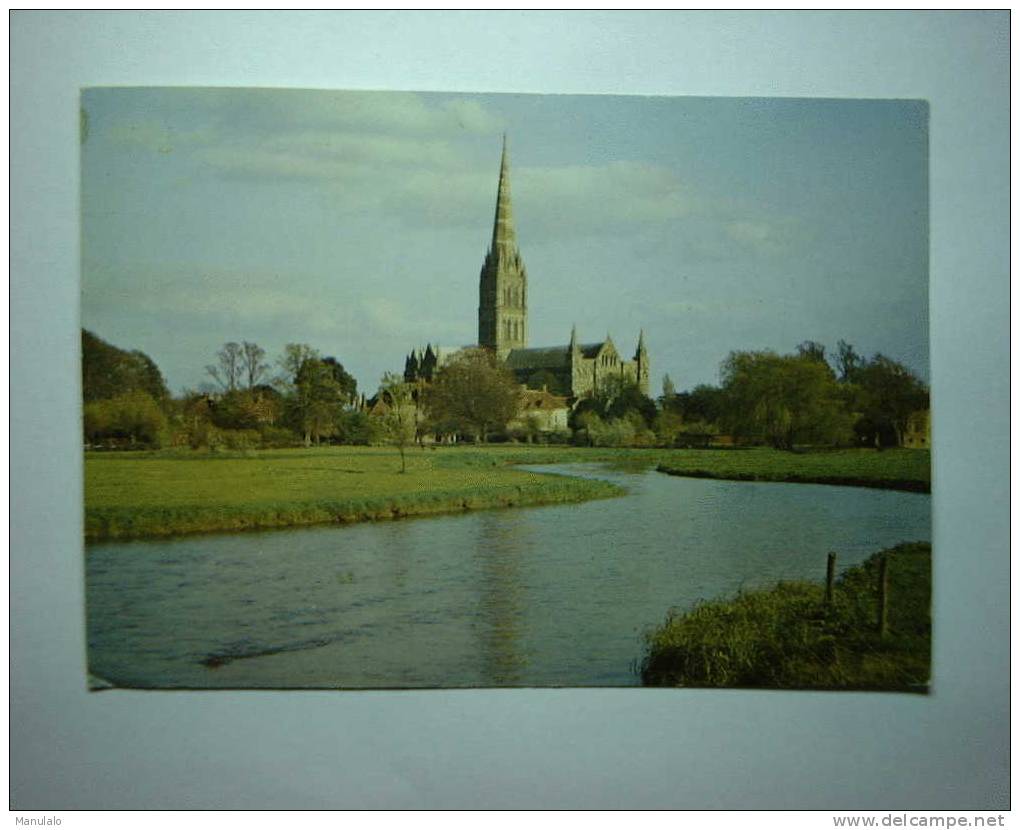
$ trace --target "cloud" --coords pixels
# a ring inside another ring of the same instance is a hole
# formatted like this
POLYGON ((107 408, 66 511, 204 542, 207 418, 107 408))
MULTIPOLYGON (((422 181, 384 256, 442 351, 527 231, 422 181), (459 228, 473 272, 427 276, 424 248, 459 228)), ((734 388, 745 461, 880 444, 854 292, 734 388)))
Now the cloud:
MULTIPOLYGON (((281 129, 308 129, 353 130, 378 134, 423 136, 450 135, 463 132, 478 134, 495 133, 504 128, 503 120, 476 100, 460 96, 438 99, 416 93, 339 92, 312 90, 288 90, 284 96, 275 90, 243 90, 239 96, 232 90, 227 102, 234 115, 234 122, 247 127, 260 126, 271 131, 281 129)), ((221 111, 214 100, 208 102, 214 110, 221 111)))
POLYGON ((100 131, 109 142, 140 146, 158 151, 167 138, 230 146, 248 140, 257 143, 293 143, 305 135, 360 136, 379 141, 390 139, 447 139, 463 135, 496 134, 505 128, 503 120, 478 101, 463 97, 436 99, 412 93, 381 93, 298 90, 228 89, 157 89, 149 90, 89 90, 83 100, 85 109, 95 109, 103 94, 117 104, 116 112, 100 131))
POLYGON ((180 147, 204 143, 213 140, 214 134, 211 130, 184 130, 176 128, 165 120, 153 118, 145 118, 137 120, 121 121, 110 126, 106 134, 113 143, 159 153, 169 153, 180 147))

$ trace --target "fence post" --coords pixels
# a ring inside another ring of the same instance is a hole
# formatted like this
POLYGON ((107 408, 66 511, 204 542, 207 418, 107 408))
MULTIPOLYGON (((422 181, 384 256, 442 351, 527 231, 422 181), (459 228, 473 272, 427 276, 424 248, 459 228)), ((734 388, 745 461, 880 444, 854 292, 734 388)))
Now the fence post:
POLYGON ((888 555, 883 555, 880 560, 879 579, 879 604, 878 631, 880 636, 886 636, 888 629, 888 555))
POLYGON ((831 605, 833 598, 833 593, 836 564, 836 552, 829 552, 827 558, 826 584, 825 595, 825 600, 827 605, 831 605))

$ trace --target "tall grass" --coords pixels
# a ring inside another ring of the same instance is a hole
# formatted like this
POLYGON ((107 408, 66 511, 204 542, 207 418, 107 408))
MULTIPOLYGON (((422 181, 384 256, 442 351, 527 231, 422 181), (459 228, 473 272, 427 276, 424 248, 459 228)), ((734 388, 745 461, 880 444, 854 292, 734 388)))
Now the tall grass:
POLYGON ((927 543, 912 543, 879 552, 860 565, 847 570, 837 582, 832 605, 826 604, 823 585, 807 583, 781 583, 771 590, 742 593, 730 600, 704 603, 685 613, 671 613, 664 624, 648 635, 648 651, 642 666, 642 680, 645 685, 671 686, 876 689, 874 690, 926 691, 930 665, 931 548, 927 543), (889 627, 885 637, 877 631, 879 560, 888 556, 889 590, 889 627))

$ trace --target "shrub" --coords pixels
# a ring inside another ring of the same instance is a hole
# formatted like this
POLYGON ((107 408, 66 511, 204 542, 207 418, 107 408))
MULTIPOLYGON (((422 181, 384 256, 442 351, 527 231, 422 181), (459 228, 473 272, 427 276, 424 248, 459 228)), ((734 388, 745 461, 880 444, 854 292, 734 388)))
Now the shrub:
POLYGON ((114 398, 90 402, 85 405, 83 423, 85 440, 89 443, 109 442, 119 446, 132 446, 139 443, 154 447, 160 446, 160 438, 166 434, 167 420, 160 407, 151 395, 137 390, 114 398))

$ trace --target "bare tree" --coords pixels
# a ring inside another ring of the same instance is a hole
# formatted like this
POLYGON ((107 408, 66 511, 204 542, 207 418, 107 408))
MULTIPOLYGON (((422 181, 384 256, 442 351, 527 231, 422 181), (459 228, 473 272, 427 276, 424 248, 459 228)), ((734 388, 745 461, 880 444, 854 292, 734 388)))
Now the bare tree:
POLYGON ((217 353, 218 365, 206 365, 206 372, 226 391, 233 391, 237 389, 242 376, 243 348, 235 342, 227 342, 217 353))
POLYGON ((853 376, 862 363, 862 360, 852 345, 841 339, 838 343, 838 351, 836 361, 839 377, 841 381, 847 381, 852 380, 853 376))
POLYGON ((277 386, 286 391, 292 391, 298 381, 301 370, 307 361, 318 361, 320 356, 317 350, 306 344, 289 343, 285 346, 283 354, 277 359, 277 364, 281 372, 274 382, 277 386))
POLYGON ((242 369, 247 382, 247 386, 249 390, 253 389, 269 368, 269 364, 261 362, 265 356, 265 350, 253 342, 244 341, 242 345, 243 352, 242 359, 242 369))

